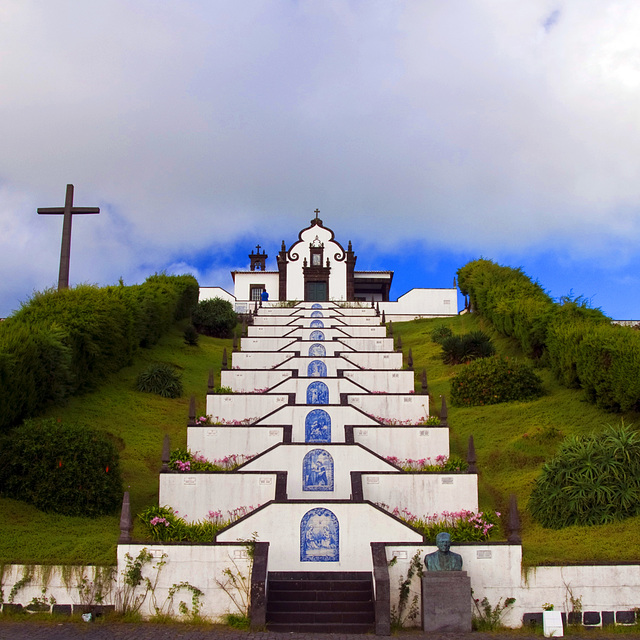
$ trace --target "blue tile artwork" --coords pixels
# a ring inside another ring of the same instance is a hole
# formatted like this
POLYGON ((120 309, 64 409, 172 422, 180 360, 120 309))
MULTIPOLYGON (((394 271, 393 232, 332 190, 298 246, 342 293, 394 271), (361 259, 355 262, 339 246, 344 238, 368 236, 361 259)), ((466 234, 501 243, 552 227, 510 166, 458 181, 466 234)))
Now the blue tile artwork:
POLYGON ((325 337, 323 332, 318 330, 315 330, 310 333, 309 339, 312 341, 324 341, 325 337))
POLYGON ((318 304, 320 303, 314 303, 311 308, 314 309, 322 309, 322 305, 318 304))
POLYGON ((334 462, 332 457, 326 450, 320 449, 314 449, 306 454, 303 460, 303 491, 333 491, 334 487, 334 462))
POLYGON ((327 386, 324 382, 316 381, 309 384, 306 397, 307 399, 307 404, 329 404, 329 390, 327 386))
POLYGON ((308 413, 305 419, 305 442, 322 442, 327 443, 331 442, 331 420, 330 416, 325 410, 319 409, 314 409, 308 413))
POLYGON ((323 317, 323 313, 320 311, 314 311, 311 313, 311 317, 314 318, 321 318, 323 317))
POLYGON ((325 508, 314 508, 307 512, 302 518, 300 526, 300 562, 339 562, 339 521, 333 512, 325 508))
POLYGON ((314 360, 309 363, 307 370, 307 376, 312 377, 327 377, 327 368, 326 364, 319 360, 314 360))
POLYGON ((326 350, 324 345, 317 343, 310 345, 308 355, 312 357, 322 357, 326 356, 326 350))
POLYGON ((322 320, 315 319, 317 320, 311 320, 310 327, 313 328, 324 328, 324 324, 322 320))

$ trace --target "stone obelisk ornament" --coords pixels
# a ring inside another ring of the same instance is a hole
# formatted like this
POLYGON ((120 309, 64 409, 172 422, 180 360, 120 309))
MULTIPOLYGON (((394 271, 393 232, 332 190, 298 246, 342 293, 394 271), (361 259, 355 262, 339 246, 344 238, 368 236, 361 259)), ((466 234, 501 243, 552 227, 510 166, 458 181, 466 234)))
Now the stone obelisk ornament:
POLYGON ((72 216, 76 214, 99 214, 101 210, 97 207, 73 207, 73 200, 74 188, 72 184, 68 184, 66 188, 66 195, 64 207, 41 208, 36 209, 38 214, 54 214, 63 215, 63 225, 62 240, 58 286, 58 290, 69 288, 69 271, 72 219, 72 216))

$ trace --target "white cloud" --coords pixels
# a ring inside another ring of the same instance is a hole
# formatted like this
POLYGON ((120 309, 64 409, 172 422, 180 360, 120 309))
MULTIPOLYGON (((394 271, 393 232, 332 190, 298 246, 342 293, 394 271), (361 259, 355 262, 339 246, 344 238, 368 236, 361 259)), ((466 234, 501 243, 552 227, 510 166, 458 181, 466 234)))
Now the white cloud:
POLYGON ((0 11, 0 136, 3 142, 0 166, 0 266, 11 282, 0 287, 0 299, 54 282, 51 267, 57 274, 58 223, 35 215, 35 207, 63 205, 65 183, 75 183, 77 205, 101 205, 102 215, 75 222, 71 270, 93 280, 137 277, 210 248, 215 255, 255 228, 267 240, 290 239, 319 206, 326 223, 352 238, 390 250, 408 239, 486 254, 553 247, 575 256, 605 255, 615 247, 619 256, 635 255, 640 233, 640 42, 640 6, 632 0, 538 0, 522 3, 482 0, 430 3, 396 0, 391 2, 250 0, 161 4, 149 1, 107 0, 79 3, 68 0, 5 0, 0 11))

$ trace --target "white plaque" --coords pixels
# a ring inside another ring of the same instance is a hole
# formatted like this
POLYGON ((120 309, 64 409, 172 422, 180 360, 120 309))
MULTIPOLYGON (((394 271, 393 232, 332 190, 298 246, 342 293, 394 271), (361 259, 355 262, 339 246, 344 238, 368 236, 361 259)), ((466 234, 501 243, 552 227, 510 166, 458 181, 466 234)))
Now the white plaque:
POLYGON ((491 559, 492 557, 492 551, 490 550, 477 550, 477 559, 491 559))
POLYGON ((206 436, 215 436, 218 434, 218 430, 216 429, 207 429, 206 432, 206 436))
POLYGON ((358 431, 358 435, 361 436, 368 436, 368 429, 359 429, 358 431))
POLYGON ((273 479, 272 477, 260 477, 259 482, 260 485, 272 485, 273 479))
POLYGON ((419 436, 429 436, 429 431, 428 429, 424 429, 419 431, 419 436))
POLYGON ((193 486, 196 485, 196 477, 194 476, 188 476, 183 479, 183 484, 185 485, 189 485, 193 486))
POLYGON ((280 432, 278 429, 270 429, 269 432, 269 436, 278 436, 280 432))
POLYGON ((441 478, 441 484, 446 485, 453 485, 454 483, 454 478, 452 477, 445 477, 441 478))
POLYGON ((379 484, 379 477, 375 476, 367 476, 366 479, 366 483, 369 484, 379 484))

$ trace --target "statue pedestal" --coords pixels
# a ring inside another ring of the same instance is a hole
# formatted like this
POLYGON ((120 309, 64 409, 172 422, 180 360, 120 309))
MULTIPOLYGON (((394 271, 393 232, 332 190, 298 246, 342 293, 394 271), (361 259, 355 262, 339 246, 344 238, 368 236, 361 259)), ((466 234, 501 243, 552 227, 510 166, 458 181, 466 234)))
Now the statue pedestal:
POLYGON ((465 571, 443 571, 433 572, 425 571, 422 580, 422 627, 425 632, 471 632, 471 593, 470 578, 465 571))

